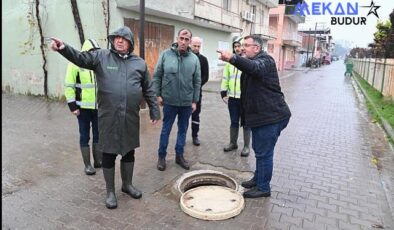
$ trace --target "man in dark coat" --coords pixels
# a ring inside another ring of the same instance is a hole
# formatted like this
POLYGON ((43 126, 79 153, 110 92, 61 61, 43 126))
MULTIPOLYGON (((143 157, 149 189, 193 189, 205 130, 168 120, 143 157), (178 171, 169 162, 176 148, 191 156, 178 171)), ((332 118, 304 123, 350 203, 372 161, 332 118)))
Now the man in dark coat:
POLYGON ((252 133, 252 146, 255 153, 256 165, 254 176, 251 180, 242 183, 241 185, 246 188, 251 188, 242 195, 247 198, 270 197, 270 182, 272 177, 274 148, 282 130, 286 127, 289 121, 291 114, 288 106, 284 99, 284 95, 281 91, 277 70, 274 59, 263 51, 262 52, 263 43, 262 39, 256 35, 245 36, 242 46, 242 50, 245 57, 222 50, 217 50, 220 54, 220 59, 230 63, 242 71, 241 80, 241 125, 251 127, 252 133))
POLYGON ((201 47, 202 43, 202 39, 199 37, 193 37, 191 43, 190 48, 191 46, 192 51, 199 59, 201 71, 201 79, 200 98, 196 105, 197 105, 196 109, 197 110, 192 113, 192 122, 191 126, 192 132, 192 140, 194 145, 198 146, 200 145, 200 141, 198 137, 198 135, 200 124, 201 102, 202 104, 202 88, 205 83, 208 82, 209 78, 209 66, 207 58, 203 55, 200 52, 201 47))
POLYGON ((117 201, 114 190, 115 159, 118 154, 122 155, 121 163, 122 191, 137 199, 143 195, 132 184, 132 180, 134 165, 134 149, 139 147, 139 126, 140 128, 139 105, 143 95, 148 104, 150 109, 150 117, 153 124, 156 124, 160 117, 160 113, 145 61, 132 53, 134 48, 134 39, 130 28, 123 26, 108 36, 111 45, 111 49, 104 49, 88 52, 80 52, 58 39, 52 38, 51 48, 65 57, 70 61, 83 68, 94 70, 97 78, 97 86, 98 90, 97 95, 98 111, 99 133, 99 147, 103 153, 102 164, 104 177, 106 182, 107 195, 106 198, 106 207, 111 209, 117 207, 117 201))

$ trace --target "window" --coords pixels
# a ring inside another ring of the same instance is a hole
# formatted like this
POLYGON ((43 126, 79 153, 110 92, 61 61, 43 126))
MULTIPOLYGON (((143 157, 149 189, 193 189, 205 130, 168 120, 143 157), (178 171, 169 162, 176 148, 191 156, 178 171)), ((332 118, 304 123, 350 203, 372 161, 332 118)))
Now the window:
POLYGON ((230 11, 231 7, 231 0, 223 0, 223 9, 228 10, 226 11, 230 11))

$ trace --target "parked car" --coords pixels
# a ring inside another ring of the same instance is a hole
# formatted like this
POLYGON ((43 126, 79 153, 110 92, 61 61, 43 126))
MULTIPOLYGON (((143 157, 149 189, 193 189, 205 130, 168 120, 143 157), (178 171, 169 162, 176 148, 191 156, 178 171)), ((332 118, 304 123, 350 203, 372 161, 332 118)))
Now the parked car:
POLYGON ((327 64, 325 65, 331 64, 331 56, 325 56, 323 59, 323 64, 327 64))

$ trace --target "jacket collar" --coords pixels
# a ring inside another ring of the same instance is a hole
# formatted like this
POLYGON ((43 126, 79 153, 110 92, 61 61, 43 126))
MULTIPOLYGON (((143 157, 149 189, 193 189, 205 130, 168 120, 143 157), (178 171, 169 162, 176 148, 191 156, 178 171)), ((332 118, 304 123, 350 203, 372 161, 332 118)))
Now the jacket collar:
POLYGON ((189 56, 192 52, 190 47, 187 47, 187 49, 185 53, 180 53, 178 49, 178 45, 176 42, 171 45, 171 50, 176 53, 177 56, 189 56))

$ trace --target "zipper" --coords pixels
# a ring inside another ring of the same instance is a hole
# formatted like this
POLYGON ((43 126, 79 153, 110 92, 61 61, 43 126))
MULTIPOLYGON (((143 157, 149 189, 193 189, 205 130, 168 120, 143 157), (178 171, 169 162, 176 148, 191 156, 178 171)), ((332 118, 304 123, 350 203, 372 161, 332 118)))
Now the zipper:
MULTIPOLYGON (((238 74, 238 70, 236 67, 236 71, 235 75, 236 73, 234 88, 234 98, 236 98, 236 90, 237 82, 238 74)), ((235 68, 234 66, 233 68, 235 68)))
POLYGON ((95 104, 95 109, 98 109, 97 102, 97 84, 95 76, 93 81, 92 70, 89 70, 89 72, 91 83, 94 83, 95 87, 94 90, 96 91, 94 92, 95 98, 94 102, 95 104))

